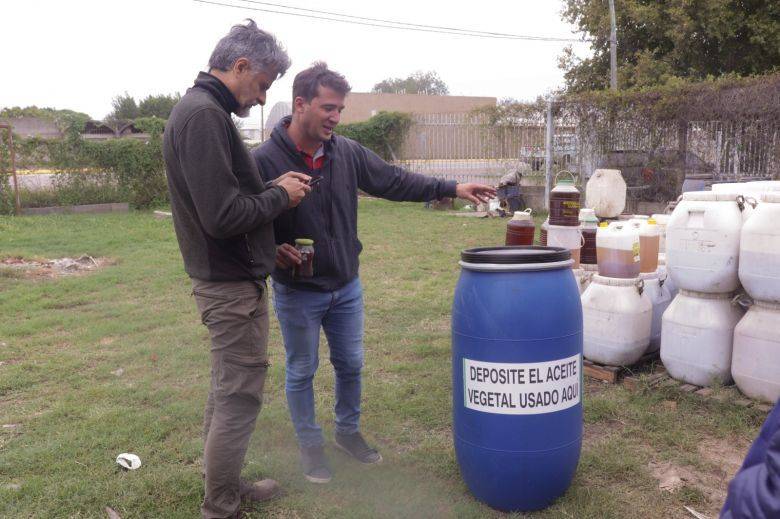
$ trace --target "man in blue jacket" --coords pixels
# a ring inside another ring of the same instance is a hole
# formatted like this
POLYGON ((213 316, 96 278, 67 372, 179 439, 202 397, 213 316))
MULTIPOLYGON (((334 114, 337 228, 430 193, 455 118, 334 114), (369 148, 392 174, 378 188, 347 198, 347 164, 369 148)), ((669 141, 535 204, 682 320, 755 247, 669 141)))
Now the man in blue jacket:
POLYGON ((293 113, 275 127, 269 140, 252 153, 266 181, 271 181, 289 170, 301 171, 311 175, 316 186, 297 208, 284 212, 273 222, 277 246, 276 267, 273 273, 274 303, 286 348, 286 391, 289 409, 300 446, 304 475, 310 482, 327 483, 332 477, 324 455, 322 430, 316 422, 312 380, 317 370, 320 327, 325 331, 330 349, 330 359, 336 372, 335 445, 363 463, 372 464, 382 461, 381 455, 366 443, 359 430, 364 319, 362 289, 358 274, 358 259, 362 246, 357 235, 358 189, 378 197, 396 201, 426 201, 456 196, 475 203, 484 202, 496 194, 491 186, 469 183, 459 184, 409 172, 387 163, 370 150, 352 140, 334 134, 350 88, 345 78, 322 63, 317 63, 295 76, 293 86, 293 113), (301 256, 293 245, 298 238, 314 239, 313 277, 294 276, 294 267, 301 263, 301 256))
POLYGON ((780 518, 780 403, 778 403, 767 418, 758 436, 751 447, 739 471, 730 483, 726 500, 720 516, 724 519, 747 519, 780 518))

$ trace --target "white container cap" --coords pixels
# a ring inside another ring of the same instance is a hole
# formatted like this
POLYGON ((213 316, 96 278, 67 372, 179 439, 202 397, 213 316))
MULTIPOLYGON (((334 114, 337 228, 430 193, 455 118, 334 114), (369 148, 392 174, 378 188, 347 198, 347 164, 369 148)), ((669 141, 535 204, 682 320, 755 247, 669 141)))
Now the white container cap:
POLYGON ((579 212, 579 219, 582 221, 586 219, 591 217, 595 219, 596 219, 596 217, 595 210, 591 208, 581 208, 579 212))

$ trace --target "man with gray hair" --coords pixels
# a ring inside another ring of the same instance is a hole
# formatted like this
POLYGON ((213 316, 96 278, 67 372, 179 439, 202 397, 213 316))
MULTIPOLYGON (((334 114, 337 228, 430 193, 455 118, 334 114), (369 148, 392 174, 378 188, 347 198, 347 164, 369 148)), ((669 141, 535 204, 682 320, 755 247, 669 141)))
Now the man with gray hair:
POLYGON ((209 61, 209 73, 201 72, 195 82, 174 108, 166 125, 163 148, 175 230, 187 273, 190 277, 197 306, 211 339, 211 380, 204 420, 204 452, 205 496, 200 510, 204 518, 239 517, 241 500, 263 501, 281 494, 276 481, 266 479, 252 483, 240 480, 240 472, 262 400, 262 392, 268 367, 267 346, 269 328, 266 279, 274 267, 276 251, 272 221, 283 211, 297 206, 309 190, 307 174, 288 172, 266 185, 231 118, 231 112, 245 118, 253 106, 265 103, 267 89, 289 68, 290 59, 273 35, 259 29, 250 19, 246 24, 234 26, 218 43, 209 61))

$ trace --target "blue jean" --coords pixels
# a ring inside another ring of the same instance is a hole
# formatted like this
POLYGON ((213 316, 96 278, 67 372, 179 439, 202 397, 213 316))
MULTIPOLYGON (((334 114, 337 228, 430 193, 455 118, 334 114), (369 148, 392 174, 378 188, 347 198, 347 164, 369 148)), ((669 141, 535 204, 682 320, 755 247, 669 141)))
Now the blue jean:
POLYGON ((286 353, 286 380, 285 387, 289 410, 299 444, 304 447, 318 446, 325 443, 321 427, 316 423, 313 381, 319 362, 318 356, 320 328, 324 330, 330 349, 330 359, 335 371, 335 417, 336 433, 349 434, 359 431, 361 388, 361 371, 364 355, 363 341, 364 319, 362 287, 358 277, 340 289, 330 292, 318 292, 294 289, 279 283, 274 283, 274 307, 281 327, 286 353))

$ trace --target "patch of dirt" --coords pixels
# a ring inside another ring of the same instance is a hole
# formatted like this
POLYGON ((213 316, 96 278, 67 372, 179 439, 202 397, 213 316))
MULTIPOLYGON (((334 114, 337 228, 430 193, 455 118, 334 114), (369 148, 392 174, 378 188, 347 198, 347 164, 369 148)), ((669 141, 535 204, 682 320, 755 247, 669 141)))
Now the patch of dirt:
POLYGON ((83 275, 101 268, 105 266, 114 264, 113 260, 103 257, 94 258, 85 254, 77 258, 66 257, 50 260, 36 260, 19 257, 7 257, 0 260, 0 277, 12 277, 28 279, 43 278, 55 278, 64 276, 83 275))
POLYGON ((705 438, 700 443, 698 449, 702 462, 703 469, 680 465, 670 462, 649 462, 649 469, 662 491, 675 492, 686 486, 696 488, 706 497, 708 508, 705 513, 716 515, 725 500, 727 494, 728 484, 741 465, 751 442, 738 438, 721 439, 705 438))
POLYGON ((617 420, 605 420, 597 422, 584 424, 583 443, 583 449, 590 449, 612 438, 613 436, 622 434, 625 424, 624 422, 617 420))

